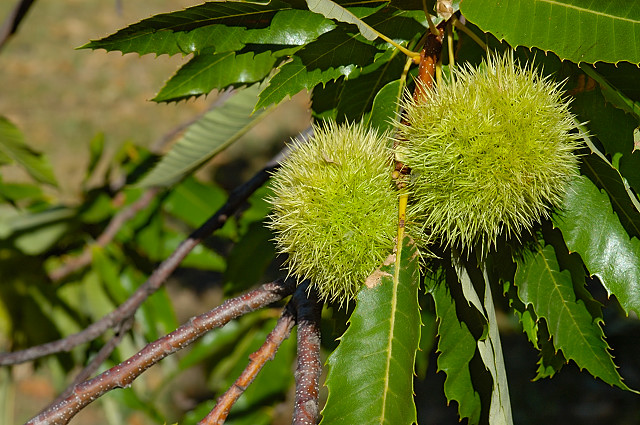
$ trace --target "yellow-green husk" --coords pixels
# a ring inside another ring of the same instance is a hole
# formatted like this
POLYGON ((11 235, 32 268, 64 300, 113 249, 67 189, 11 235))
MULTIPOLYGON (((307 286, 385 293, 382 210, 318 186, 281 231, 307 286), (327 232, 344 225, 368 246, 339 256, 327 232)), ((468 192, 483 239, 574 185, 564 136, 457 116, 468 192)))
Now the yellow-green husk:
POLYGON ((568 182, 577 172, 577 159, 573 152, 580 146, 575 128, 575 120, 563 98, 560 86, 548 78, 541 77, 532 66, 520 66, 509 53, 501 57, 491 55, 479 68, 467 67, 459 68, 437 88, 429 89, 426 101, 417 103, 408 98, 404 101, 407 123, 398 123, 399 129, 397 154, 400 160, 412 170, 409 188, 411 195, 410 215, 416 220, 415 225, 423 230, 423 239, 440 242, 467 251, 477 247, 483 252, 495 245, 498 235, 518 236, 562 205, 568 182))
POLYGON ((295 141, 292 151, 273 176, 272 212, 269 226, 274 231, 278 252, 288 254, 287 265, 290 272, 301 280, 307 278, 323 299, 343 304, 354 298, 364 281, 392 251, 397 227, 398 206, 397 193, 391 181, 392 157, 387 138, 361 124, 339 125, 329 122, 322 127, 314 126, 314 136, 306 142, 295 141))

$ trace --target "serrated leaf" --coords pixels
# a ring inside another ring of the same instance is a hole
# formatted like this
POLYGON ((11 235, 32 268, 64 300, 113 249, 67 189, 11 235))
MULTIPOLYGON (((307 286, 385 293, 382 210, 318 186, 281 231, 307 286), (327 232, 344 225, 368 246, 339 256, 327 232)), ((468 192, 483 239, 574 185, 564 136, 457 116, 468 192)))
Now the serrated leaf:
POLYGON ((603 190, 610 196, 612 204, 617 215, 625 229, 632 237, 640 238, 640 204, 627 182, 623 179, 618 170, 614 168, 610 162, 603 156, 594 153, 582 157, 581 172, 589 178, 599 189, 603 190))
POLYGON ((376 47, 361 40, 360 36, 347 33, 342 29, 338 28, 330 32, 322 35, 315 41, 298 50, 290 61, 281 66, 278 72, 270 80, 268 85, 260 94, 260 99, 255 108, 265 107, 279 102, 287 96, 291 96, 303 90, 310 90, 319 84, 323 84, 343 76, 348 77, 352 74, 359 72, 361 68, 371 63, 375 55, 379 51, 376 47))
POLYGON ((544 319, 543 318, 539 327, 539 335, 538 339, 539 343, 539 359, 537 363, 538 367, 536 374, 532 381, 553 377, 556 373, 560 371, 567 362, 561 351, 557 350, 554 346, 553 342, 548 332, 547 327, 544 323, 544 319))
MULTIPOLYGON (((329 392, 321 423, 334 425, 345 424, 410 424, 417 421, 413 395, 413 379, 415 355, 420 340, 420 317, 417 294, 419 283, 418 257, 415 245, 406 237, 397 264, 385 265, 371 276, 358 294, 356 306, 349 321, 349 327, 341 338, 338 347, 328 359, 329 370, 326 382, 329 392)), ((387 262, 395 262, 392 255, 387 262)))
POLYGON ((25 169, 30 176, 41 183, 46 183, 56 187, 57 183, 50 164, 46 157, 30 149, 24 141, 22 133, 16 126, 3 116, 0 116, 0 158, 2 158, 0 164, 4 163, 15 162, 25 169))
POLYGON ((469 367, 469 363, 476 353, 476 341, 464 322, 460 321, 457 316, 455 302, 451 296, 446 285, 443 282, 432 286, 429 290, 434 299, 437 317, 439 322, 438 327, 438 350, 439 354, 437 362, 438 370, 444 371, 446 375, 444 386, 444 392, 448 401, 456 401, 458 405, 458 411, 460 419, 469 418, 469 423, 474 424, 479 422, 481 411, 481 402, 479 394, 475 390, 473 384, 469 367))
POLYGON ((330 19, 334 19, 338 21, 356 25, 361 34, 368 40, 375 40, 379 35, 379 33, 363 21, 355 14, 351 11, 330 0, 306 0, 308 6, 311 11, 322 15, 330 19))
POLYGON ((596 2, 589 0, 511 0, 503 1, 498 8, 493 0, 466 0, 461 2, 461 11, 466 18, 484 30, 492 33, 499 39, 504 39, 513 46, 537 47, 546 51, 553 51, 562 59, 568 59, 576 63, 584 62, 593 63, 597 61, 610 62, 626 61, 636 64, 640 63, 640 48, 637 42, 640 31, 640 2, 596 2))
POLYGON ((256 85, 238 91, 220 106, 213 109, 189 127, 184 135, 160 161, 137 185, 141 187, 159 186, 164 187, 172 185, 187 175, 193 172, 207 161, 236 141, 256 124, 265 114, 265 110, 259 110, 252 114, 260 87, 256 85))
POLYGON ((161 54, 191 53, 214 46, 218 51, 233 50, 241 47, 243 35, 246 29, 263 29, 268 27, 278 11, 293 9, 290 5, 281 1, 273 0, 267 4, 240 2, 209 2, 180 11, 156 15, 124 28, 109 36, 99 40, 94 40, 80 47, 90 49, 104 49, 108 51, 120 51, 124 53, 136 52, 142 55, 150 53, 161 54))
POLYGON ((554 248, 550 245, 543 246, 537 245, 534 251, 519 260, 515 278, 519 296, 526 305, 532 305, 537 316, 545 319, 550 334, 553 338, 555 348, 561 350, 566 359, 575 361, 580 368, 585 368, 594 376, 623 389, 628 389, 618 373, 604 338, 604 334, 600 325, 601 319, 594 320, 582 301, 576 299, 570 272, 566 270, 560 271, 554 248))
POLYGON ((210 51, 205 51, 193 57, 188 63, 183 66, 168 80, 160 91, 152 100, 159 102, 169 102, 178 101, 207 94, 216 89, 221 90, 230 87, 237 87, 241 85, 261 81, 269 74, 277 59, 268 51, 256 55, 252 52, 240 54, 234 52, 214 53, 210 51))
POLYGON ((581 176, 573 181, 568 191, 563 212, 553 217, 554 225, 561 230, 569 251, 580 254, 589 272, 598 277, 609 294, 614 294, 626 312, 633 311, 640 315, 640 240, 629 236, 613 211, 609 197, 595 186, 587 177, 581 176))

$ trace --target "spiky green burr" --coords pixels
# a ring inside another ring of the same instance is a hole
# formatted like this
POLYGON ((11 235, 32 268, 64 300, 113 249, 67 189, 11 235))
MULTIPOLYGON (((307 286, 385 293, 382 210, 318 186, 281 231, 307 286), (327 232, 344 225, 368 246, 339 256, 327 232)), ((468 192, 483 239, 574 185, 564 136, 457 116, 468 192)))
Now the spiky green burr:
POLYGON ((324 126, 314 126, 314 136, 306 142, 295 141, 291 153, 273 176, 272 212, 269 227, 274 230, 278 252, 288 254, 287 265, 291 273, 301 279, 308 279, 322 299, 337 302, 341 305, 354 298, 364 281, 384 260, 393 250, 398 218, 398 196, 391 179, 392 155, 387 137, 360 124, 337 125, 328 121, 324 126))
POLYGON ((404 101, 407 123, 399 125, 398 158, 411 169, 410 191, 411 199, 410 212, 429 239, 467 251, 475 247, 484 252, 494 244, 499 235, 517 236, 562 205, 568 182, 577 172, 577 159, 574 153, 579 146, 574 117, 570 112, 559 85, 548 78, 543 77, 530 65, 520 66, 510 53, 503 56, 490 55, 479 68, 465 67, 455 69, 450 78, 436 88, 430 89, 425 102, 404 101))

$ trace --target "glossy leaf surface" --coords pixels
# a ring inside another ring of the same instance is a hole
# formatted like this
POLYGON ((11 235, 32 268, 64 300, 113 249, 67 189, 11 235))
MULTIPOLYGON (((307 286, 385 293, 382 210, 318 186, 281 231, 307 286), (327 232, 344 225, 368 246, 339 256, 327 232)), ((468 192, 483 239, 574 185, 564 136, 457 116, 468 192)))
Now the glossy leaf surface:
POLYGON ((609 293, 615 295, 625 310, 640 313, 640 240, 634 237, 630 238, 612 208, 609 196, 600 190, 586 177, 582 176, 574 180, 567 195, 564 212, 554 217, 554 223, 562 232, 567 246, 570 251, 579 253, 590 273, 597 276, 609 293))
POLYGON ((501 2, 499 6, 492 0, 465 0, 459 5, 465 17, 485 31, 491 32, 499 39, 504 39, 513 46, 537 47, 546 51, 553 51, 562 59, 568 59, 576 63, 583 62, 593 63, 597 61, 610 62, 626 61, 636 64, 640 63, 640 2, 614 1, 599 2, 588 0, 508 0, 501 2))
MULTIPOLYGON (((385 265, 371 276, 358 294, 356 307, 349 321, 349 327, 340 340, 340 344, 328 359, 329 370, 326 383, 330 393, 323 413, 322 424, 410 424, 417 421, 413 398, 413 381, 415 354, 420 340, 420 316, 417 295, 419 280, 418 258, 415 246, 406 237, 399 261, 399 269, 396 275, 395 264, 385 265)), ((387 262, 394 262, 393 255, 387 262)))
POLYGON ((545 319, 555 347, 560 350, 567 359, 574 360, 579 367, 587 369, 591 374, 612 385, 627 389, 626 385, 622 382, 612 358, 600 324, 601 320, 593 318, 586 308, 584 302, 576 298, 570 272, 566 270, 560 270, 552 245, 538 246, 535 251, 526 255, 524 259, 519 261, 515 277, 515 284, 518 289, 518 295, 526 305, 532 305, 537 316, 545 319))

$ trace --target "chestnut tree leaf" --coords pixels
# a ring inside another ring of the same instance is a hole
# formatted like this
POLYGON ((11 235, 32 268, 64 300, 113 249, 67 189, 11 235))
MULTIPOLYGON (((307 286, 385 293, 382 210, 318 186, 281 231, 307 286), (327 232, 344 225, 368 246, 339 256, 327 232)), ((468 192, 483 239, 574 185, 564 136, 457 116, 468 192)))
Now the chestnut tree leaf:
POLYGON ((220 90, 260 81, 267 77, 277 59, 268 51, 258 54, 251 52, 240 54, 233 52, 215 53, 208 51, 195 56, 186 64, 177 71, 153 99, 157 102, 172 102, 208 94, 213 90, 220 90))
MULTIPOLYGON (((177 53, 188 54, 215 46, 217 51, 234 50, 241 46, 247 30, 262 29, 276 36, 280 31, 277 27, 269 28, 278 12, 293 9, 290 4, 277 0, 273 0, 267 4, 243 2, 209 2, 179 11, 156 15, 124 28, 108 36, 98 40, 93 40, 80 47, 88 49, 102 49, 127 53, 137 52, 141 55, 152 53, 173 55, 177 53)), ((318 24, 314 21, 308 25, 318 24)), ((299 16, 291 17, 298 20, 299 16)))
MULTIPOLYGON (((568 191, 563 211, 553 216, 553 222, 561 231, 570 252, 577 252, 582 258, 590 274, 598 277, 609 294, 614 294, 626 312, 634 311, 640 315, 640 240, 634 237, 630 238, 613 210, 609 196, 586 177, 581 175, 573 181, 568 191)), ((571 357, 566 351, 564 356, 571 357)))
POLYGON ((56 186, 57 184, 51 165, 45 156, 30 149, 24 140, 22 132, 10 121, 4 117, 0 115, 0 165, 17 162, 32 178, 39 182, 56 186))
POLYGON ((589 0, 508 0, 501 2, 498 8, 493 0, 463 0, 459 6, 464 16, 483 30, 492 33, 499 39, 504 39, 513 46, 537 47, 546 51, 554 51, 562 60, 567 59, 576 63, 584 62, 593 63, 597 61, 610 62, 628 61, 634 64, 640 63, 640 3, 633 1, 611 1, 601 2, 589 0))
POLYGON ((266 110, 258 110, 252 114, 260 87, 256 85, 239 90, 220 105, 214 105, 214 108, 189 127, 183 136, 174 144, 172 148, 136 186, 149 187, 155 186, 166 187, 172 185, 187 175, 193 172, 207 161, 232 144, 253 127, 265 114, 266 110))
POLYGON ((348 77, 359 73, 362 68, 370 64, 372 59, 379 51, 376 47, 368 43, 358 34, 350 34, 343 28, 337 28, 332 31, 322 35, 316 40, 297 51, 290 61, 282 65, 279 70, 270 80, 268 85, 261 93, 256 108, 261 108, 276 103, 303 90, 310 90, 319 84, 323 84, 343 76, 348 77))
POLYGON ((613 360, 600 325, 602 319, 591 316, 582 300, 577 299, 573 286, 571 274, 568 270, 560 270, 553 245, 542 246, 538 243, 532 252, 527 252, 523 258, 519 259, 514 281, 520 298, 526 305, 531 305, 538 317, 544 318, 556 349, 561 350, 566 360, 574 360, 578 367, 587 369, 593 376, 601 379, 605 382, 623 389, 630 390, 622 381, 613 360))
MULTIPOLYGON (((460 419, 469 418, 469 423, 474 424, 479 422, 481 411, 481 402, 480 397, 473 385, 469 364, 476 351, 476 341, 465 323, 459 319, 456 313, 456 305, 445 282, 435 282, 427 286, 434 300, 436 313, 438 321, 438 343, 437 350, 439 354, 437 361, 437 370, 445 372, 444 392, 449 402, 454 401, 458 402, 458 411, 460 419)), ((425 283, 431 282, 427 277, 425 283)))
POLYGON ((396 263, 391 255, 386 263, 369 278, 358 294, 356 306, 349 320, 349 327, 340 338, 340 343, 327 361, 329 368, 326 384, 329 390, 327 402, 322 414, 322 424, 340 425, 367 424, 411 424, 417 421, 415 405, 413 399, 413 381, 415 356, 419 345, 421 321, 417 293, 420 279, 418 255, 414 244, 406 237, 396 263))
POLYGON ((311 11, 322 15, 330 19, 334 19, 338 21, 356 25, 361 34, 368 40, 374 40, 379 37, 379 33, 363 21, 355 14, 351 11, 330 0, 306 0, 308 6, 311 11))

